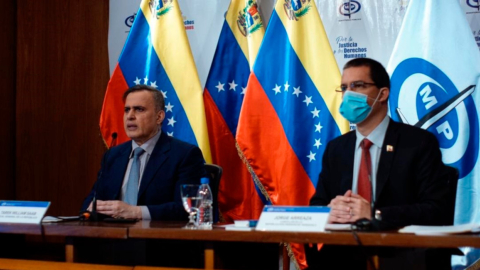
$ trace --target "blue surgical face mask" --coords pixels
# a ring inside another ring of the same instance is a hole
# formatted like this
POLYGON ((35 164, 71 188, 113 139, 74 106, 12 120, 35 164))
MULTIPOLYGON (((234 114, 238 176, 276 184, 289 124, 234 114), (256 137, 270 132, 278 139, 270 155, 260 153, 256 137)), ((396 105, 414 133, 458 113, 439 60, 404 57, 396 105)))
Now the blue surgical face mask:
POLYGON ((371 108, 366 100, 370 98, 366 95, 348 90, 343 94, 343 100, 340 106, 339 110, 343 117, 352 123, 356 124, 360 123, 366 119, 370 113, 373 107, 377 101, 381 91, 380 91, 371 108))

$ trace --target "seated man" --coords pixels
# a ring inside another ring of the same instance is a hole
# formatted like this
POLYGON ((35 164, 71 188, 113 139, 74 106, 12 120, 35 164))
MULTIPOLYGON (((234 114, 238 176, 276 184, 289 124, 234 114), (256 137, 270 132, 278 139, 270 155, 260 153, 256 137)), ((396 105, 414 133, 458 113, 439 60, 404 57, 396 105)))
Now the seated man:
MULTIPOLYGON (((328 223, 353 223, 361 219, 376 219, 391 227, 399 227, 409 225, 444 225, 448 187, 442 176, 445 168, 436 136, 422 129, 392 121, 387 114, 390 83, 389 77, 383 66, 376 61, 366 58, 358 58, 350 61, 344 66, 340 90, 343 96, 340 112, 348 121, 356 124, 356 130, 345 134, 329 142, 323 157, 323 164, 315 194, 311 199, 310 205, 328 205, 331 209, 328 223)), ((356 248, 325 246, 319 253, 307 247, 308 264, 314 269, 317 258, 319 264, 324 267, 330 262, 335 266, 342 266, 346 257, 348 266, 354 269, 366 268, 365 256, 356 248)))
POLYGON ((162 220, 183 220, 187 218, 187 214, 182 205, 180 190, 180 186, 184 184, 199 184, 200 178, 205 175, 204 160, 199 148, 166 135, 160 128, 165 117, 163 94, 154 88, 144 85, 138 85, 128 89, 123 96, 124 106, 124 126, 127 136, 133 140, 112 148, 104 154, 97 181, 89 195, 84 201, 82 209, 92 209, 91 203, 96 190, 97 212, 116 218, 128 218, 162 220))

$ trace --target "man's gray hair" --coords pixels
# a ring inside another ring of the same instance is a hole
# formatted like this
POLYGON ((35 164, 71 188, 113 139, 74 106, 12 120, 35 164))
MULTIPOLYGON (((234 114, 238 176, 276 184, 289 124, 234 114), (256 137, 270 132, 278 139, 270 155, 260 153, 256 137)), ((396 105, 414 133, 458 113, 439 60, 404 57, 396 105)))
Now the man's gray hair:
POLYGON ((135 92, 146 91, 151 92, 153 96, 156 110, 157 112, 161 110, 165 111, 165 103, 163 93, 155 88, 151 86, 145 85, 135 85, 135 86, 128 88, 123 95, 123 101, 124 103, 128 95, 135 92))

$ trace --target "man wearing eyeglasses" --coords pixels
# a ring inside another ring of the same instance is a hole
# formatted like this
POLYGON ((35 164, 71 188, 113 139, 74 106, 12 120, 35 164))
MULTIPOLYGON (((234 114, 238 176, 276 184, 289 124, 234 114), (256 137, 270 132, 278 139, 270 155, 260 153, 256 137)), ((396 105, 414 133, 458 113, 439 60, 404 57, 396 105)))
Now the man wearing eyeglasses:
MULTIPOLYGON (((340 136, 329 143, 324 153, 322 167, 315 193, 310 202, 311 205, 325 205, 331 208, 328 223, 354 223, 360 220, 369 225, 372 220, 390 228, 411 225, 443 225, 445 219, 443 210, 447 207, 445 198, 448 193, 448 186, 441 178, 445 168, 443 164, 438 142, 434 135, 422 129, 392 121, 388 115, 388 100, 390 88, 389 75, 381 64, 374 60, 366 58, 358 58, 350 61, 344 66, 341 85, 336 91, 343 95, 343 100, 339 112, 350 122, 356 124, 356 130, 340 136)), ((334 259, 341 253, 343 257, 347 248, 342 248, 339 254, 337 247, 326 246, 316 257, 323 268, 328 261, 338 268, 340 261, 334 259)), ((353 258, 347 262, 349 269, 361 269, 366 267, 366 259, 357 248, 351 250, 353 258)), ((310 256, 308 264, 315 268, 310 256)))

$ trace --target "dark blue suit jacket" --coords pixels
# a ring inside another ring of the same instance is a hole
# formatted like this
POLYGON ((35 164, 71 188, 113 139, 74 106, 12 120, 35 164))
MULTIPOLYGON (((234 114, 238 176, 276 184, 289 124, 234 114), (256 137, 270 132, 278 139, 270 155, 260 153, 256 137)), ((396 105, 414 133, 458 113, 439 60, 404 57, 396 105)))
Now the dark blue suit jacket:
MULTIPOLYGON (((394 226, 419 225, 445 225, 447 202, 449 187, 445 178, 446 168, 443 164, 438 142, 434 135, 427 131, 390 120, 381 151, 377 174, 375 209, 382 210, 382 220, 394 226), (393 151, 387 151, 387 145, 393 146, 393 151)), ((354 156, 356 137, 356 132, 352 131, 329 142, 323 157, 322 169, 316 189, 316 193, 310 201, 310 205, 328 205, 335 196, 343 194, 352 187, 354 156)))
MULTIPOLYGON (((152 220, 187 220, 187 214, 182 205, 180 190, 180 186, 184 184, 200 184, 200 178, 206 175, 204 167, 204 161, 200 148, 168 136, 163 132, 156 144, 145 168, 141 181, 138 197, 138 206, 144 205, 148 207, 152 220)), ((132 150, 132 143, 129 141, 118 146, 112 148, 104 154, 97 181, 90 193, 84 201, 82 208, 85 211, 93 198, 94 190, 97 189, 97 199, 102 200, 119 200, 121 195, 121 188, 129 160, 129 156, 132 150)))

